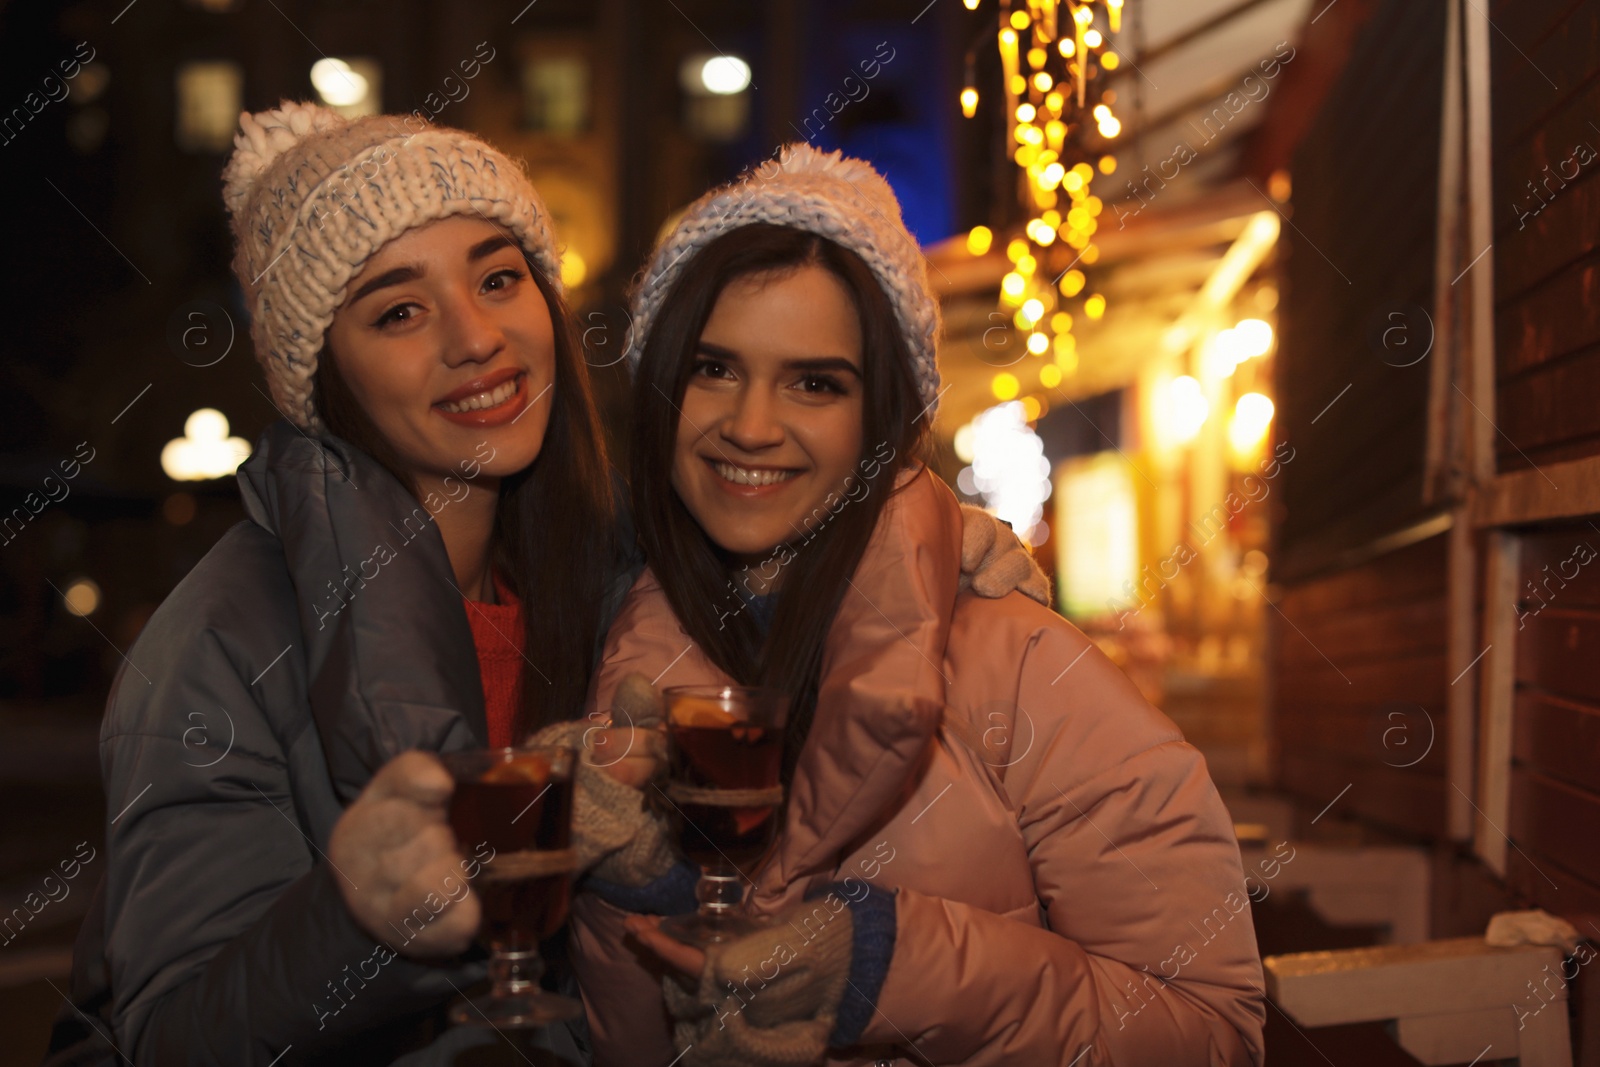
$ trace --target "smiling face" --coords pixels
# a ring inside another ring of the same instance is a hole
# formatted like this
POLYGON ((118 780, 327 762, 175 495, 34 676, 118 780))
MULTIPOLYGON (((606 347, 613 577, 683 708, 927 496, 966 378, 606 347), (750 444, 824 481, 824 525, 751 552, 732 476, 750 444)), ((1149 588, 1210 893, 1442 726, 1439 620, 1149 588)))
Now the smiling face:
POLYGON ((485 488, 531 464, 540 453, 549 420, 556 365, 554 330, 549 308, 518 245, 502 230, 481 219, 455 216, 411 230, 391 241, 370 258, 346 288, 347 298, 335 315, 327 336, 332 355, 349 391, 422 490, 450 475, 461 476, 463 461, 474 460, 483 467, 477 483, 485 488))
POLYGON ((829 270, 811 263, 792 270, 738 277, 722 290, 702 331, 681 405, 673 459, 672 487, 709 538, 726 551, 749 562, 764 558, 776 547, 803 534, 813 513, 827 514, 824 503, 830 493, 842 493, 861 456, 863 437, 863 355, 859 315, 846 286, 829 270))

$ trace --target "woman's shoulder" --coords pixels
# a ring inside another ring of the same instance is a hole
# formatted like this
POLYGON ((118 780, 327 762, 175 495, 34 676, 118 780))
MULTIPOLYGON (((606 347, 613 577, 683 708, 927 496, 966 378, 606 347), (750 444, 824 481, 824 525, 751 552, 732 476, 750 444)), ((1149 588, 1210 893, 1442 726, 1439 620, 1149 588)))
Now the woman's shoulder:
POLYGON ((137 729, 148 709, 161 702, 158 694, 170 694, 181 680, 247 686, 292 645, 299 642, 298 604, 280 543, 274 536, 253 522, 243 521, 230 528, 175 587, 152 614, 126 655, 126 662, 108 701, 102 738, 137 729))
POLYGON ((1181 732, 1168 717, 1149 703, 1130 679, 1076 625, 1017 591, 988 600, 967 592, 957 599, 947 653, 950 711, 968 719, 985 744, 1004 744, 1008 761, 1023 759, 1012 747, 1058 752, 1071 766, 1068 778, 1055 783, 1064 788, 1162 746, 1182 744, 1184 762, 1190 757, 1181 732))
POLYGON ((219 627, 259 630, 265 627, 298 626, 295 592, 280 541, 261 527, 246 519, 230 528, 166 597, 141 633, 141 642, 148 637, 160 639, 172 634, 193 633, 219 627))

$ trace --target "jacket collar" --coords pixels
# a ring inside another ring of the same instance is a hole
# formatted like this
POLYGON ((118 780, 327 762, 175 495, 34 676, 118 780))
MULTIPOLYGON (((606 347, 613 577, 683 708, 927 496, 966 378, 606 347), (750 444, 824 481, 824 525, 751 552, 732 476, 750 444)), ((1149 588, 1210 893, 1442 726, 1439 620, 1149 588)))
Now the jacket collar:
POLYGON ((336 437, 308 436, 284 420, 269 426, 237 475, 247 515, 280 540, 294 589, 308 675, 311 710, 335 788, 344 802, 352 801, 376 770, 400 752, 414 748, 442 751, 484 744, 487 731, 481 684, 470 628, 440 532, 429 513, 375 459, 336 437))
POLYGON ((788 817, 781 849, 756 879, 757 907, 777 909, 831 879, 838 858, 870 830, 910 787, 941 722, 945 699, 944 657, 959 581, 962 523, 955 496, 936 476, 921 467, 900 473, 827 637, 816 714, 791 785, 788 817))

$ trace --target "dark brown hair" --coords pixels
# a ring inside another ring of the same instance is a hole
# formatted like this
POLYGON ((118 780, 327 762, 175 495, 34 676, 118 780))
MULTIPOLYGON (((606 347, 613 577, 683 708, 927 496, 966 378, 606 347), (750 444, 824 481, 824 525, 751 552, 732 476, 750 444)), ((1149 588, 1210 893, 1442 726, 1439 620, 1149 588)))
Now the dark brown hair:
MULTIPOLYGON (((549 723, 578 717, 597 661, 598 632, 609 581, 621 564, 612 478, 584 360, 564 301, 530 260, 529 270, 549 309, 554 333, 556 384, 550 391, 552 410, 539 456, 526 469, 501 479, 491 562, 523 603, 525 661, 521 699, 512 737, 518 741, 549 723)), ((328 431, 372 456, 420 500, 418 488, 394 450, 353 395, 326 343, 318 359, 314 391, 316 407, 328 431)))
POLYGON ((709 243, 690 260, 667 296, 645 343, 635 378, 630 477, 640 543, 677 616, 692 639, 723 670, 740 683, 774 687, 792 695, 784 758, 785 781, 791 778, 814 714, 826 636, 851 578, 863 555, 898 471, 923 455, 927 431, 906 343, 895 317, 893 305, 869 267, 858 255, 823 237, 788 227, 759 223, 739 228, 709 243), (771 623, 764 637, 750 611, 744 611, 730 578, 740 565, 707 537, 672 488, 672 471, 681 407, 701 335, 720 294, 734 278, 786 272, 817 265, 833 273, 848 290, 860 321, 864 378, 863 454, 853 477, 866 484, 863 496, 855 494, 801 544, 791 544, 771 623))

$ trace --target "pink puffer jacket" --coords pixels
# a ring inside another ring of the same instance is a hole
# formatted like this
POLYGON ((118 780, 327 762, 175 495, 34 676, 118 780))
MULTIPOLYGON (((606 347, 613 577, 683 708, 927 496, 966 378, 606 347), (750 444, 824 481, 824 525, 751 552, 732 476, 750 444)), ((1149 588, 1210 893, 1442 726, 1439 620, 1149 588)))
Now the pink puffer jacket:
MULTIPOLYGON (((896 950, 860 1045, 829 1057, 828 1064, 908 1063, 1176 1067, 1262 1063, 1262 975, 1233 825, 1197 752, 1078 629, 1017 592, 993 601, 957 591, 962 520, 950 489, 926 471, 902 475, 830 632, 816 717, 793 781, 786 825, 775 852, 755 877, 754 907, 768 913, 848 875, 896 890, 896 950)), ((620 927, 624 913, 590 894, 579 894, 572 911, 576 963, 600 1065, 664 1065, 675 1058, 658 972, 644 967, 620 927)), ((727 682, 683 632, 652 573, 637 582, 610 633, 590 706, 605 708, 623 675, 639 670, 662 686, 727 682)))

